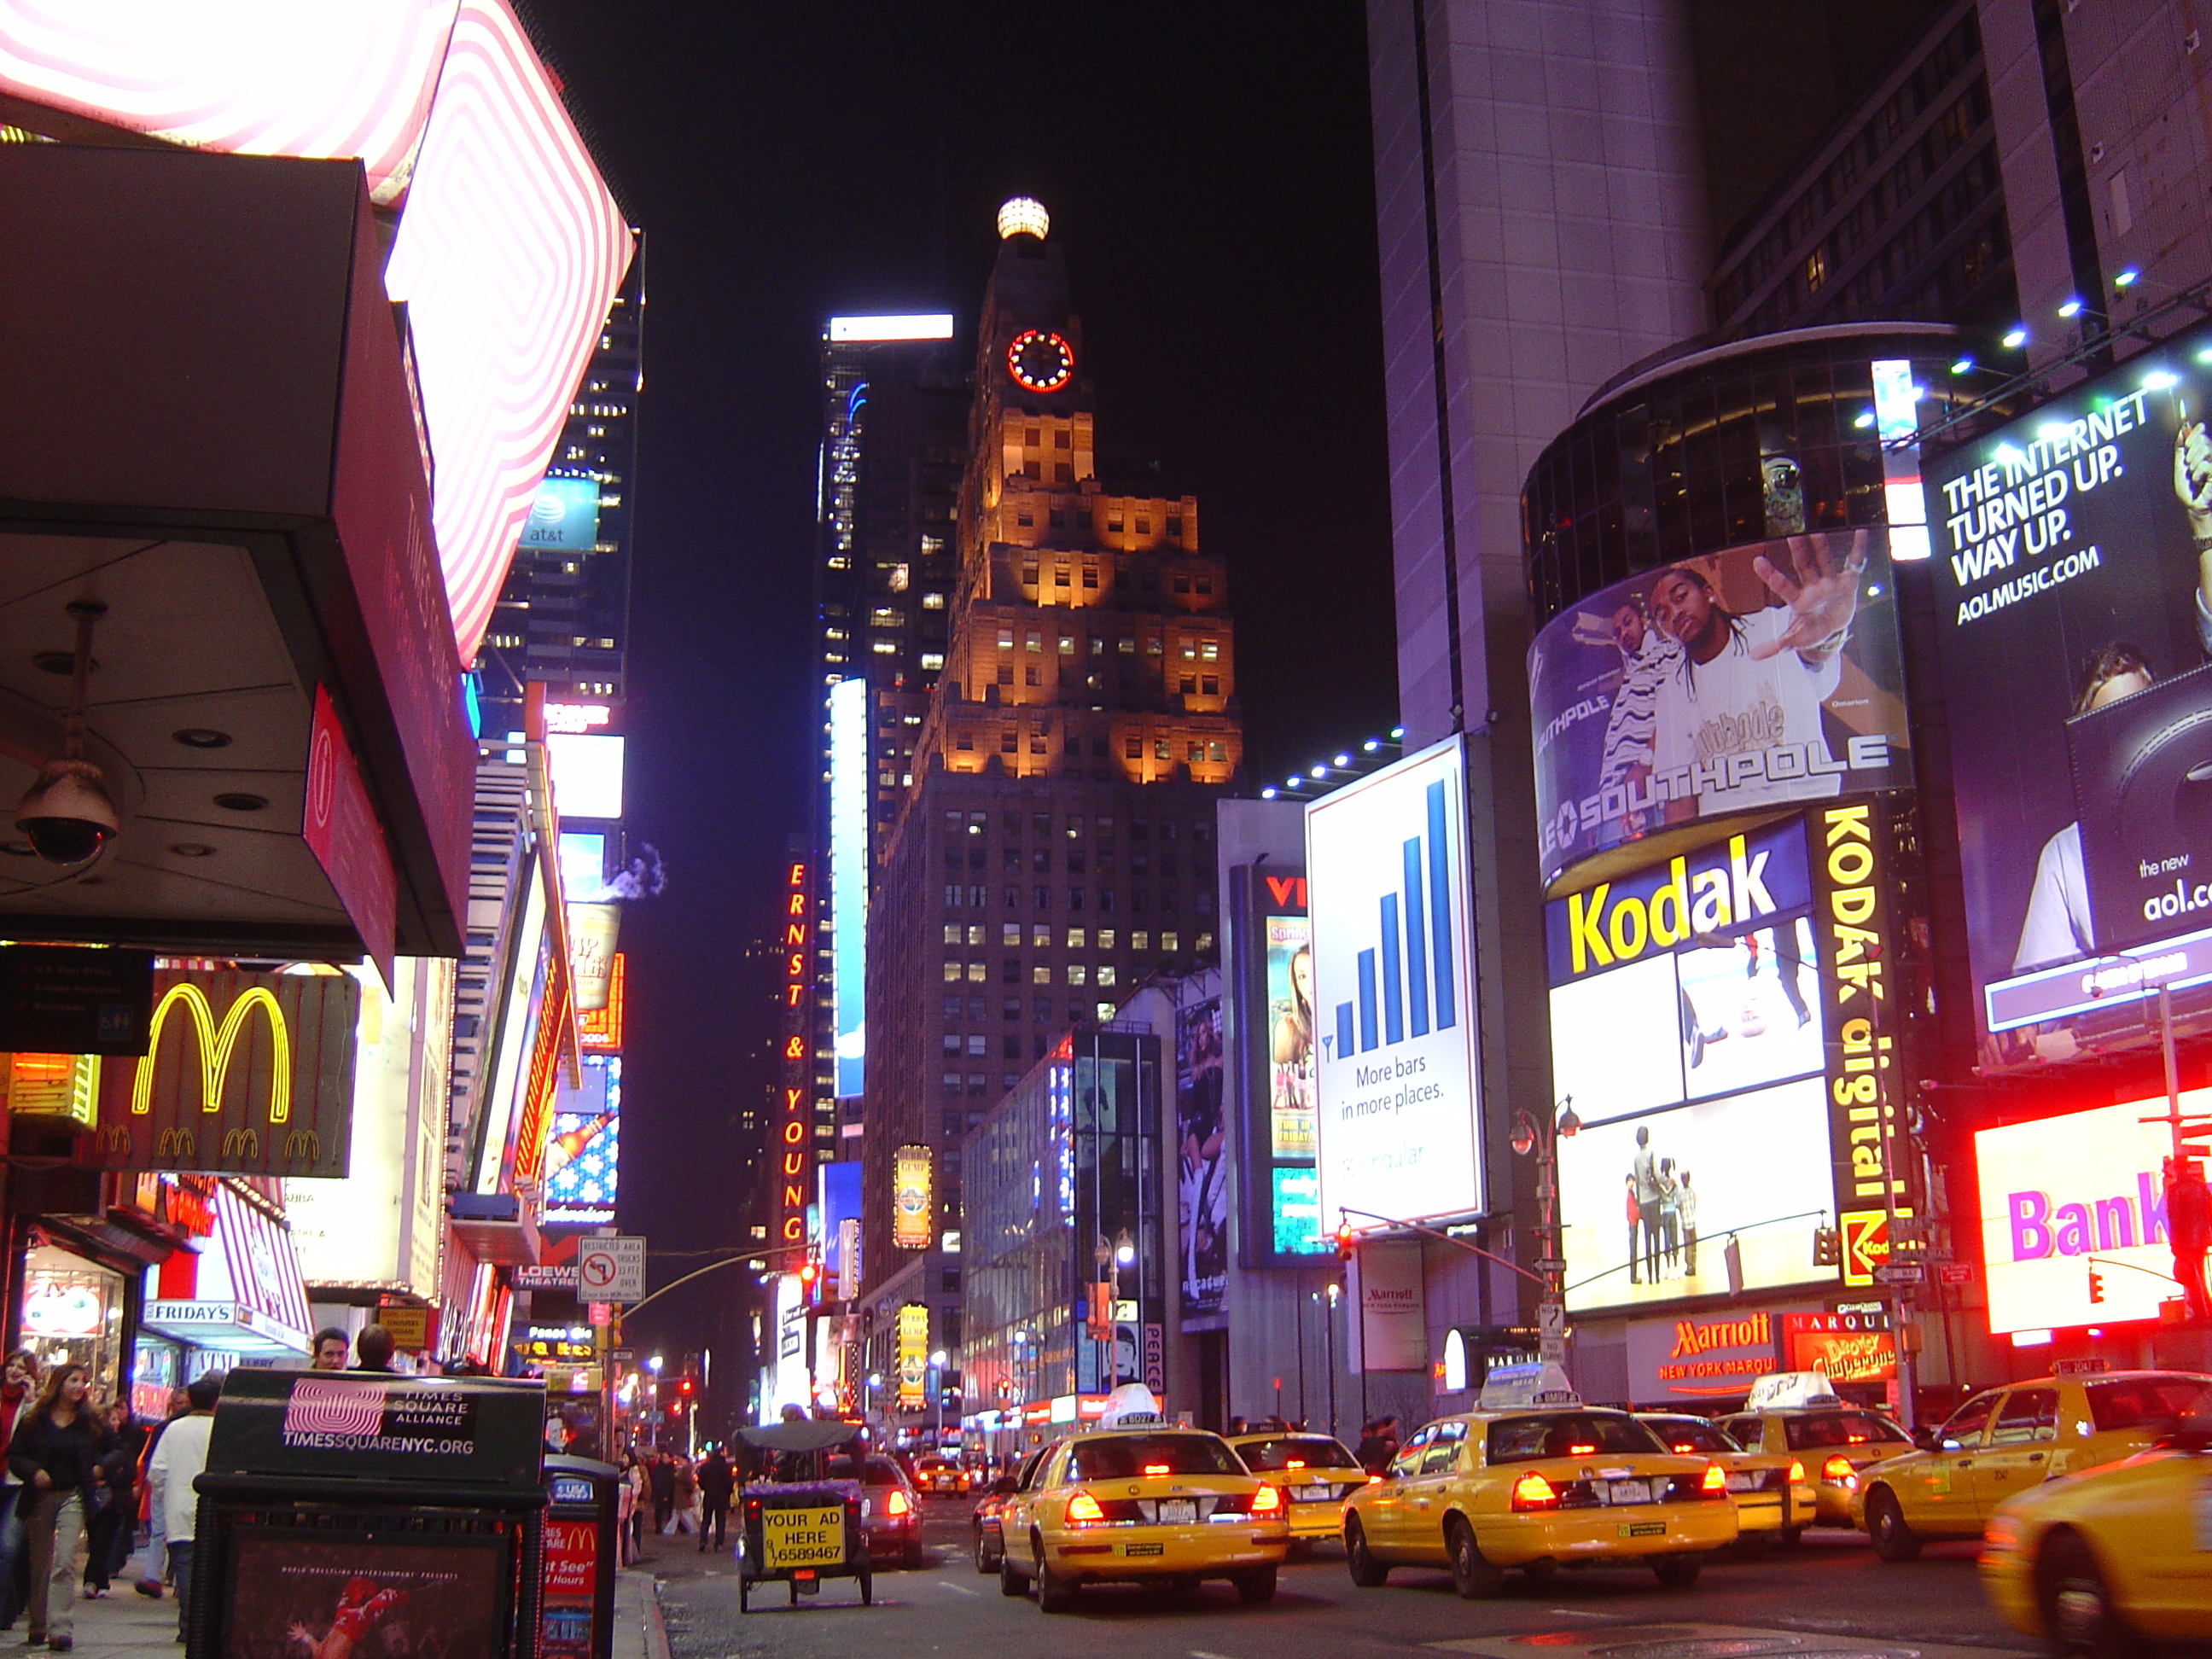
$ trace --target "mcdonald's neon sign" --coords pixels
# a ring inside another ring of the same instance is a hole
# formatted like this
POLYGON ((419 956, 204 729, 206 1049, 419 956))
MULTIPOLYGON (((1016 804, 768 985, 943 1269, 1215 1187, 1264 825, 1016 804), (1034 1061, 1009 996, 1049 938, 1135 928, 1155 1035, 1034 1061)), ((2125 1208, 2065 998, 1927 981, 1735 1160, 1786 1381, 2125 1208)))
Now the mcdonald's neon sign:
POLYGON ((218 1027, 208 997, 198 986, 188 981, 172 986, 157 1003, 150 1019, 147 1056, 137 1062, 131 1111, 138 1117, 150 1114, 155 1061, 166 1022, 173 1007, 185 1006, 197 1035, 200 1066, 200 1110, 210 1115, 220 1112, 230 1058, 249 1018, 257 1008, 264 1012, 274 1051, 267 1120, 272 1126, 288 1121, 290 1111, 293 1062, 292 1046, 285 1016, 272 991, 260 985, 247 988, 233 1002, 218 1027))

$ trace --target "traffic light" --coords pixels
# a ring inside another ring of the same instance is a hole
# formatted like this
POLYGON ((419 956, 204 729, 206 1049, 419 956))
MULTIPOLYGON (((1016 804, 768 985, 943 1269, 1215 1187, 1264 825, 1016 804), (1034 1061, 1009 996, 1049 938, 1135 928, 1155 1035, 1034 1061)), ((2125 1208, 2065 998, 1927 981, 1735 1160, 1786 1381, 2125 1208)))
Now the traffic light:
POLYGON ((2091 1304, 2102 1304, 2106 1301, 2103 1276, 2095 1264, 2092 1263, 2088 1269, 2089 1300, 2091 1304))
POLYGON ((1089 1284, 1086 1325, 1088 1336, 1094 1340, 1110 1341, 1115 1336, 1112 1286, 1109 1282, 1100 1281, 1089 1284))
POLYGON ((1340 1260, 1348 1261, 1353 1260, 1355 1253, 1354 1234, 1347 1218, 1341 1218, 1335 1236, 1336 1252, 1340 1260))
POLYGON ((1839 1232, 1836 1229, 1820 1228, 1814 1235, 1813 1264, 1817 1267, 1834 1267, 1841 1264, 1841 1247, 1839 1232))
POLYGON ((799 1270, 801 1285, 803 1301, 809 1305, 814 1304, 817 1299, 821 1274, 820 1265, 810 1255, 803 1261, 799 1270))

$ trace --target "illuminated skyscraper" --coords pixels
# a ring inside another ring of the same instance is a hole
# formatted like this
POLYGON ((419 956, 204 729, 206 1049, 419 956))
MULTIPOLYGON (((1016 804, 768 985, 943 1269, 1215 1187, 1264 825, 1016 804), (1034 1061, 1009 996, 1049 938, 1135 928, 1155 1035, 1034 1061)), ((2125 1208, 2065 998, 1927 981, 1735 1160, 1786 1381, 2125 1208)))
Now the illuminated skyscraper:
POLYGON ((1096 409, 1080 320, 1070 311, 1063 261, 1036 204, 1009 204, 975 345, 975 388, 957 510, 957 565, 945 573, 949 623, 941 673, 911 726, 913 752, 870 909, 864 1262, 872 1365, 901 1302, 930 1306, 933 1346, 959 1346, 957 1238, 963 1136, 1072 1025, 1109 1018, 1129 989, 1158 972, 1181 972, 1215 953, 1213 805, 1243 758, 1225 562, 1202 550, 1196 499, 1112 489, 1096 472, 1096 409), (901 1146, 927 1148, 932 1175, 921 1250, 891 1243, 893 1164, 901 1146))

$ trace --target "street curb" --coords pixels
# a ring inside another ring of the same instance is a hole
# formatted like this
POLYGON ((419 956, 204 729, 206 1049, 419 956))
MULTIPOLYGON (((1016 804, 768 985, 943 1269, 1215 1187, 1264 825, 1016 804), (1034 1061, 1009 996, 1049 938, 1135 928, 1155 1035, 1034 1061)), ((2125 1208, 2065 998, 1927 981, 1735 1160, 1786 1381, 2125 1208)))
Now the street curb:
POLYGON ((644 1601, 643 1618, 645 1641, 648 1659, 672 1659, 660 1601, 660 1581, 656 1577, 652 1582, 650 1596, 644 1601))

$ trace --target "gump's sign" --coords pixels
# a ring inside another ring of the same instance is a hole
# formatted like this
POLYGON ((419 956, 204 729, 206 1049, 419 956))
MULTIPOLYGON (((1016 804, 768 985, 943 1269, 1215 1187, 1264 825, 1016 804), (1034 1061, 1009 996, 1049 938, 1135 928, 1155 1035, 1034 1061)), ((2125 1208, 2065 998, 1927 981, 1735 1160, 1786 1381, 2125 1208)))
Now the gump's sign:
POLYGON ((102 1066, 96 1127, 79 1141, 78 1162, 104 1168, 300 1177, 343 1177, 348 1174, 360 986, 349 974, 156 969, 148 1051, 143 1058, 109 1059, 102 1066))

